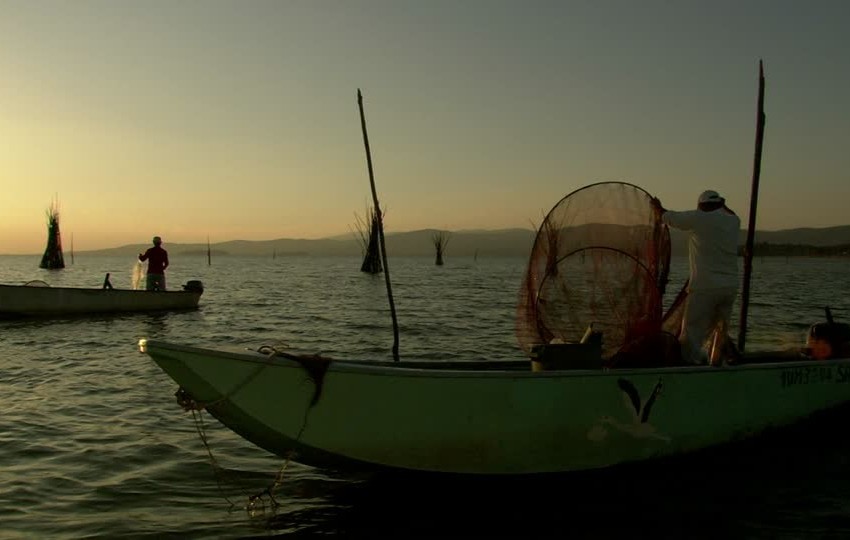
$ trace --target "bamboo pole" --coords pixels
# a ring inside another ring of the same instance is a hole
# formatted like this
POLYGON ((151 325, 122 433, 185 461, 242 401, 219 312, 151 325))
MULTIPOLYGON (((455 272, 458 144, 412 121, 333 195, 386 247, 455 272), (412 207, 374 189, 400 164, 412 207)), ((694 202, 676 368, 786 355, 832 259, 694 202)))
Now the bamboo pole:
POLYGON ((738 347, 740 352, 744 351, 746 340, 748 307, 749 303, 754 238, 756 222, 756 215, 763 143, 763 137, 766 118, 764 111, 764 91, 765 83, 762 60, 759 60, 759 79, 756 134, 753 171, 750 204, 747 235, 744 251, 744 274, 739 325, 738 347))
POLYGON ((387 259, 383 226, 382 212, 379 203, 376 190, 370 148, 367 131, 364 112, 362 94, 358 87, 357 96, 362 130, 366 154, 368 170, 379 238, 380 248, 389 302, 393 326, 393 332, 394 340, 392 349, 394 361, 399 362, 399 333, 396 312, 392 292, 389 269, 387 259))

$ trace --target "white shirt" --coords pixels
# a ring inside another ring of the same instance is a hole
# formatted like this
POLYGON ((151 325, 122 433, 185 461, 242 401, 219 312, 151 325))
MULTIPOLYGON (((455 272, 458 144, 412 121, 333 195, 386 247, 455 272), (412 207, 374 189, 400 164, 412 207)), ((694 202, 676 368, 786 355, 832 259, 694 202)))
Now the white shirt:
POLYGON ((690 232, 689 247, 689 262, 690 268, 689 291, 722 288, 739 288, 737 247, 741 219, 722 208, 713 211, 707 212, 701 210, 679 211, 666 211, 662 216, 662 220, 669 226, 690 232))

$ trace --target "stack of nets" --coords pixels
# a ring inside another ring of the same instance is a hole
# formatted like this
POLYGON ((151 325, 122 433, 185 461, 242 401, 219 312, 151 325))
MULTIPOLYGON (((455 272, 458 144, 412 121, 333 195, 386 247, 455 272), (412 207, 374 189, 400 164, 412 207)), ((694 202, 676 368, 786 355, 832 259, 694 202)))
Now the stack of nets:
POLYGON ((624 182, 601 182, 578 189, 560 200, 545 217, 536 235, 520 294, 517 315, 517 335, 520 346, 528 353, 533 346, 555 341, 578 342, 590 326, 602 335, 602 353, 609 365, 677 364, 678 346, 676 339, 681 319, 681 299, 673 304, 669 317, 664 317, 662 302, 669 271, 670 257, 670 239, 668 230, 652 207, 650 194, 638 187, 624 182))

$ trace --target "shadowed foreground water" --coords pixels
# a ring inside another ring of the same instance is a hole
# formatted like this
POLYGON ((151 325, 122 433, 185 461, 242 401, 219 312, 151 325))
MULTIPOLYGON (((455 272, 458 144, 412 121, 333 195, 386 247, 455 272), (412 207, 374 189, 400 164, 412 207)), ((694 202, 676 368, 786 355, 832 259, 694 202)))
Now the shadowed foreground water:
MULTIPOLYGON (((647 467, 614 469, 602 473, 519 479, 467 479, 428 475, 346 476, 289 463, 274 494, 277 509, 266 494, 247 512, 249 497, 270 487, 285 462, 242 440, 205 415, 205 429, 217 473, 190 413, 177 406, 174 384, 148 357, 137 352, 135 343, 142 337, 202 346, 249 347, 283 343, 336 358, 391 358, 392 332, 383 277, 363 275, 357 258, 216 258, 210 267, 205 258, 173 254, 168 283, 172 289, 190 279, 201 279, 207 287, 199 311, 31 321, 0 321, 0 538, 261 538, 273 536, 418 537, 543 537, 788 538, 842 538, 850 536, 850 445, 845 412, 835 413, 798 429, 738 447, 647 467)), ((524 259, 454 259, 448 254, 445 267, 435 267, 431 258, 390 259, 401 333, 402 359, 508 359, 519 355, 514 334, 514 310, 524 259)), ((801 345, 809 324, 823 320, 822 305, 834 305, 838 319, 850 318, 845 292, 850 289, 850 262, 846 259, 756 259, 748 338, 749 350, 801 345)), ((116 287, 128 287, 133 260, 77 255, 75 264, 61 271, 38 270, 38 257, 0 257, 0 284, 42 279, 50 284, 99 287, 108 271, 116 287)), ((674 262, 673 291, 687 261, 674 262)))
POLYGON ((411 537, 616 538, 625 536, 677 538, 846 538, 850 533, 850 520, 846 474, 850 470, 844 457, 850 447, 850 438, 831 429, 838 418, 846 418, 847 410, 823 417, 807 427, 784 430, 748 444, 741 444, 677 460, 668 460, 647 466, 623 467, 599 472, 514 479, 487 478, 473 479, 427 475, 404 475, 378 476, 358 484, 341 484, 330 494, 331 510, 312 508, 270 521, 270 527, 287 527, 298 521, 301 534, 335 533, 364 538, 379 536, 411 537))

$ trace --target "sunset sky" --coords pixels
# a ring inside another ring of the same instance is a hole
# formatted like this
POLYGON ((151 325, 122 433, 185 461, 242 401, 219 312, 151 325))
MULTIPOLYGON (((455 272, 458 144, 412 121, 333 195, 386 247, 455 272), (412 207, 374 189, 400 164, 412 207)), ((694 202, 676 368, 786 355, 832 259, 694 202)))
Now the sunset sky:
POLYGON ((765 64, 767 120, 757 227, 765 230, 850 224, 850 2, 770 0, 725 1, 409 0, 90 1, 0 0, 0 253, 40 253, 47 243, 46 210, 58 199, 63 242, 79 251, 146 242, 156 233, 168 243, 322 237, 349 233, 371 200, 356 94, 362 88, 379 197, 386 210, 387 233, 429 228, 453 230, 531 227, 566 193, 595 181, 622 180, 641 185, 672 209, 693 208, 700 190, 717 189, 747 223, 753 159, 759 58, 765 64))

